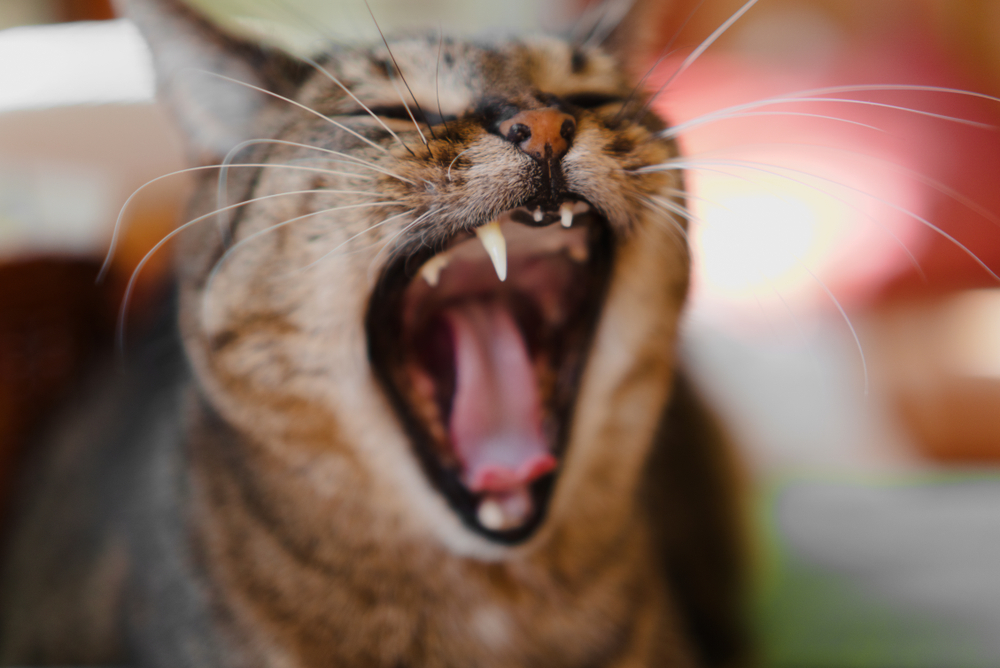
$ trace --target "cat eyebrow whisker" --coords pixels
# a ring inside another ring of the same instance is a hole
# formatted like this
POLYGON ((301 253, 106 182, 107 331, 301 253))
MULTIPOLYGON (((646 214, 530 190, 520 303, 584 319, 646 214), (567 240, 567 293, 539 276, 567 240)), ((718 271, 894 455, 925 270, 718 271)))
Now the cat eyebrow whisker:
MULTIPOLYGON (((400 68, 380 26, 370 6, 368 0, 363 0, 366 7, 385 47, 395 70, 406 88, 418 111, 427 125, 432 137, 436 139, 426 115, 420 106, 419 102, 413 93, 400 68)), ((401 101, 417 127, 419 133, 426 147, 427 142, 405 100, 400 96, 401 101)))
POLYGON ((313 109, 292 99, 255 85, 213 72, 199 69, 195 71, 243 86, 286 102, 305 111, 350 134, 367 144, 391 156, 391 152, 387 149, 348 127, 313 109))
POLYGON ((310 57, 305 56, 301 56, 301 59, 312 66, 317 70, 328 78, 345 92, 348 96, 371 116, 401 145, 410 153, 410 155, 416 157, 412 150, 387 124, 364 103, 360 99, 355 96, 353 92, 342 83, 331 73, 310 57))
POLYGON ((443 113, 440 98, 439 80, 440 76, 440 68, 443 46, 443 29, 439 24, 439 40, 437 57, 436 61, 435 78, 435 93, 439 117, 445 125, 445 133, 448 133, 447 119, 443 113))
MULTIPOLYGON (((133 200, 148 187, 165 179, 194 172, 226 168, 227 165, 219 164, 217 165, 205 165, 182 169, 156 177, 148 181, 134 191, 123 204, 120 210, 114 226, 107 253, 96 278, 95 282, 100 283, 105 278, 117 249, 121 234, 125 216, 133 200)), ((245 167, 274 169, 279 168, 323 173, 351 178, 370 179, 370 176, 361 174, 301 166, 286 165, 274 163, 246 163, 234 165, 228 165, 228 167, 245 167)))
POLYGON ((572 41, 576 47, 584 49, 600 46, 626 17, 636 0, 605 0, 589 8, 582 14, 573 31, 572 41), (580 25, 590 26, 581 30, 580 25))
MULTIPOLYGON (((313 211, 277 223, 257 231, 242 239, 227 250, 214 265, 205 284, 204 293, 207 299, 211 291, 211 287, 223 265, 235 252, 245 244, 263 235, 282 228, 295 222, 317 216, 340 211, 383 206, 397 206, 402 203, 395 201, 386 202, 367 202, 340 206, 313 211)), ((370 227, 347 241, 349 241, 374 228, 370 227)))
POLYGON ((655 93, 649 97, 644 106, 640 109, 640 113, 651 105, 660 94, 664 91, 682 74, 723 34, 760 0, 749 0, 743 5, 711 34, 690 54, 684 60, 677 69, 655 93))
MULTIPOLYGON (((622 115, 631 104, 634 99, 636 94, 641 90, 648 79, 661 63, 673 53, 672 47, 681 34, 703 5, 706 0, 699 0, 692 10, 674 33, 671 38, 661 51, 660 55, 654 63, 632 89, 619 111, 615 116, 615 121, 620 121, 622 115)), ((645 102, 639 106, 636 116, 633 116, 632 121, 634 122, 646 107, 645 102)))
MULTIPOLYGON (((413 124, 422 142, 426 148, 429 144, 428 141, 423 133, 421 128, 395 81, 395 77, 389 77, 389 81, 392 85, 402 105, 413 124)), ((429 123, 427 128, 430 129, 429 123)))

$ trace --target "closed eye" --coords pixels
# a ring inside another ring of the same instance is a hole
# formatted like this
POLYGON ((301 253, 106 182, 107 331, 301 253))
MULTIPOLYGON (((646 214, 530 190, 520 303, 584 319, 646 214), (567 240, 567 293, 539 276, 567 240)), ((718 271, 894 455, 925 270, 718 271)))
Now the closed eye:
MULTIPOLYGON (((453 115, 444 115, 426 110, 422 113, 414 108, 410 108, 413 113, 412 118, 432 126, 441 124, 449 121, 453 121, 458 118, 453 115)), ((371 110, 375 115, 380 117, 408 121, 412 120, 410 114, 404 106, 386 106, 384 107, 372 107, 371 110)))
POLYGON ((611 104, 620 104, 624 102, 622 98, 612 95, 597 93, 580 93, 568 95, 563 97, 563 101, 573 106, 583 109, 593 110, 611 104))

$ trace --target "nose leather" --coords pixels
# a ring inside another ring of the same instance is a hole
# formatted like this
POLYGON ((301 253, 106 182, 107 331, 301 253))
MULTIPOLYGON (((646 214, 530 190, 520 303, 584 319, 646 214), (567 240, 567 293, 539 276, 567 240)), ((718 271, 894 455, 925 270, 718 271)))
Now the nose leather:
POLYGON ((499 129, 501 135, 516 145, 523 151, 540 162, 560 160, 569 149, 575 135, 576 125, 574 117, 553 107, 522 111, 501 123, 499 129))

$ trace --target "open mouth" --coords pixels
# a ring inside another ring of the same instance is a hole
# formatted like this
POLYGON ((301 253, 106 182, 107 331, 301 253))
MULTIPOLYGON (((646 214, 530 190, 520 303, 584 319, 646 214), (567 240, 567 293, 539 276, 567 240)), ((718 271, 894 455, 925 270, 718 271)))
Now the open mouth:
POLYGON ((378 283, 369 306, 367 324, 370 359, 406 427, 425 473, 467 525, 493 540, 512 544, 528 538, 543 519, 565 449, 578 384, 610 274, 613 241, 606 219, 583 199, 569 195, 555 204, 518 206, 471 232, 458 232, 437 254, 425 249, 389 264, 378 283))

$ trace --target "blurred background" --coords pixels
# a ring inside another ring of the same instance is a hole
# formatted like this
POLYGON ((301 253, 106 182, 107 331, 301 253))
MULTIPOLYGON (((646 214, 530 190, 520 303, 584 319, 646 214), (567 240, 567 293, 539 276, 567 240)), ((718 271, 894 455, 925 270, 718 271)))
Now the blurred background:
MULTIPOLYGON (((638 60, 649 90, 659 90, 654 107, 676 126, 688 169, 690 235, 696 258, 695 286, 685 328, 684 356, 737 440, 747 465, 758 556, 754 617, 760 631, 765 666, 1000 666, 1000 279, 1000 100, 1000 32, 1000 3, 989 0, 760 0, 694 63, 684 69, 686 57, 743 5, 739 0, 664 1, 654 46, 638 60)), ((146 187, 123 214, 124 235, 105 283, 93 283, 123 203, 142 184, 186 165, 183 150, 169 119, 155 101, 149 56, 134 29, 114 18, 108 0, 1 0, 0 5, 0 497, 7 492, 28 435, 91 359, 110 350, 123 287, 139 260, 180 218, 187 181, 178 175, 146 187)), ((191 0, 232 27, 305 52, 326 39, 363 39, 373 31, 363 4, 352 0, 191 0)), ((508 31, 571 26, 581 2, 380 1, 371 5, 384 30, 508 31)), ((140 332, 169 277, 169 252, 162 252, 142 271, 128 326, 140 332)))

